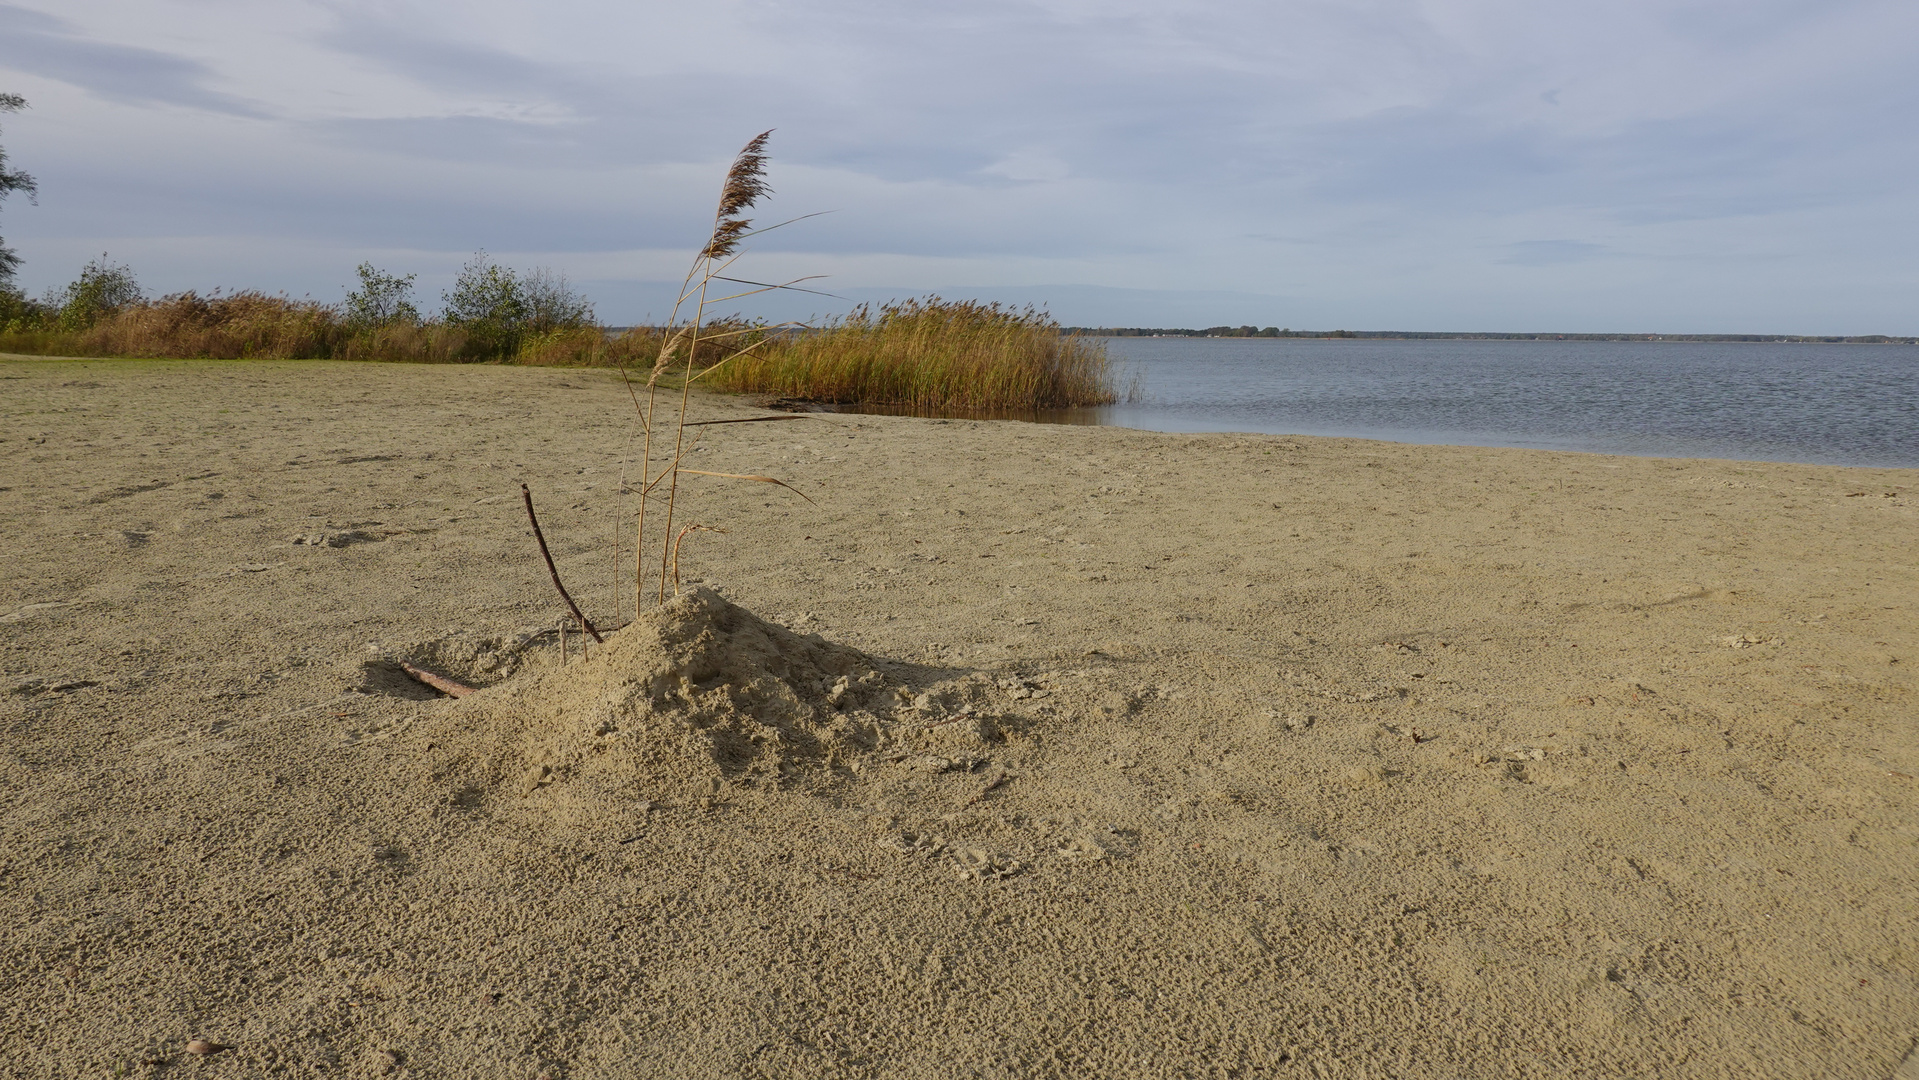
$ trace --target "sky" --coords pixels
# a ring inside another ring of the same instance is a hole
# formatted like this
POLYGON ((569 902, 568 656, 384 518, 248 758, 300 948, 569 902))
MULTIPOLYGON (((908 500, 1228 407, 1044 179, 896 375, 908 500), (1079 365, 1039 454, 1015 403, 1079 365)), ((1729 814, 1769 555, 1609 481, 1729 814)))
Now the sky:
POLYGON ((40 182, 37 205, 17 195, 0 207, 0 236, 24 258, 17 284, 38 295, 105 251, 152 292, 247 288, 339 301, 361 261, 417 278, 426 309, 478 249, 511 266, 563 271, 614 325, 661 318, 706 231, 726 164, 747 138, 773 128, 763 224, 819 213, 756 240, 739 270, 769 281, 824 274, 814 289, 753 300, 748 312, 778 319, 829 315, 857 301, 928 293, 1043 305, 1067 325, 1598 332, 1919 334, 1919 5, 1909 0, 1153 0, 976 0, 964 4, 858 0, 439 2, 433 0, 27 0, 0 3, 0 91, 23 94, 29 110, 0 117, 0 147, 40 182))

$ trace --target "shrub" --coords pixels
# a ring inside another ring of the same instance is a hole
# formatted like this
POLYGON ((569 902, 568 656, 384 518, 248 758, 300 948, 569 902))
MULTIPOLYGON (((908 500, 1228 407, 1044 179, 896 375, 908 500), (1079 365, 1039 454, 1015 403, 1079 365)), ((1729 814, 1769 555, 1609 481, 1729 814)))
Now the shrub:
POLYGON ((596 326, 593 304, 574 288, 563 272, 556 272, 544 267, 539 267, 522 276, 520 283, 525 305, 527 331, 536 334, 577 331, 596 326))
POLYGON ((46 306, 29 298, 18 289, 8 286, 0 286, 0 334, 11 335, 44 330, 50 318, 50 313, 46 306))
POLYGON ((526 328, 528 306, 519 276, 512 269, 495 263, 482 250, 465 264, 452 290, 443 294, 443 318, 446 323, 464 332, 471 355, 491 357, 510 355, 517 351, 526 328))
POLYGON ((356 268, 361 284, 360 290, 348 292, 341 314, 349 328, 362 332, 379 330, 399 324, 414 325, 420 322, 420 313, 410 300, 416 275, 411 274, 401 277, 387 273, 364 261, 356 268))
POLYGON ((129 266, 113 263, 104 252, 100 257, 87 263, 76 280, 57 291, 50 291, 43 303, 54 312, 53 329, 68 332, 84 331, 103 319, 141 301, 145 296, 129 266))

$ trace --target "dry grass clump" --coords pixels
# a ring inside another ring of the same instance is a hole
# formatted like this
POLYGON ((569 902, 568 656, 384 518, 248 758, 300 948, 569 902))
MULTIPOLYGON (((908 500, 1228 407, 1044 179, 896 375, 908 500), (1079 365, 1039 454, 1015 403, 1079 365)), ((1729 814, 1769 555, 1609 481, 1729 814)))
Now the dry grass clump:
POLYGON ((155 302, 129 305, 75 335, 80 348, 90 354, 176 358, 240 359, 245 358, 310 358, 332 356, 346 337, 332 310, 313 301, 298 301, 254 291, 243 291, 229 295, 201 296, 193 291, 172 295, 155 302))
POLYGON ((364 262, 358 269, 361 285, 336 306, 249 290, 223 295, 182 292, 149 301, 128 268, 103 256, 88 263, 77 280, 35 302, 0 284, 0 351, 47 355, 233 359, 334 359, 412 362, 486 362, 585 365, 619 363, 641 353, 657 333, 623 345, 596 322, 591 305, 562 274, 540 268, 522 275, 480 253, 464 267, 439 316, 425 317, 412 301, 414 275, 393 275, 364 262))
POLYGON ((613 335, 598 327, 584 327, 527 336, 511 362, 519 365, 584 367, 605 366, 622 368, 655 366, 664 351, 683 359, 690 343, 695 353, 695 369, 715 367, 743 343, 749 345, 766 334, 763 329, 739 320, 709 320, 697 340, 666 327, 636 326, 613 335))
POLYGON ((429 363, 452 363, 467 362, 471 359, 467 334, 463 329, 438 322, 397 322, 353 331, 344 335, 344 343, 330 356, 338 360, 429 363))
POLYGON ((527 335, 521 342, 511 363, 534 366, 573 367, 617 365, 634 362, 643 355, 649 355, 646 344, 652 336, 644 331, 612 337, 599 326, 587 326, 527 335))
POLYGON ((1061 333, 1058 324, 1043 312, 972 301, 950 301, 930 297, 886 304, 876 312, 864 305, 819 330, 779 335, 714 372, 708 380, 717 388, 842 404, 882 405, 927 412, 1030 410, 1108 404, 1118 400, 1113 368, 1101 342, 1061 333))
MULTIPOLYGON (((79 328, 65 329, 46 319, 36 327, 0 332, 0 351, 32 355, 220 359, 320 359, 428 363, 494 362, 538 366, 578 367, 651 365, 668 341, 668 331, 659 327, 635 327, 617 334, 593 324, 524 334, 510 356, 488 352, 467 328, 440 320, 394 320, 383 324, 357 325, 337 307, 253 291, 206 296, 190 292, 126 304, 79 328)), ((714 366, 729 353, 728 343, 756 339, 762 332, 740 321, 710 321, 697 345, 697 368, 714 366)), ((675 348, 684 352, 684 339, 675 348)))
POLYGON ((131 302, 85 319, 46 318, 11 326, 0 337, 0 350, 27 354, 83 356, 131 356, 173 358, 320 358, 338 355, 349 336, 330 309, 317 303, 247 291, 225 296, 203 296, 190 291, 156 300, 131 302))
POLYGON ((461 329, 437 322, 399 322, 375 327, 355 327, 342 318, 337 307, 249 290, 226 295, 201 295, 192 291, 124 304, 75 329, 52 325, 0 334, 0 350, 26 354, 112 357, 235 359, 333 359, 450 362, 468 359, 467 336, 461 329))

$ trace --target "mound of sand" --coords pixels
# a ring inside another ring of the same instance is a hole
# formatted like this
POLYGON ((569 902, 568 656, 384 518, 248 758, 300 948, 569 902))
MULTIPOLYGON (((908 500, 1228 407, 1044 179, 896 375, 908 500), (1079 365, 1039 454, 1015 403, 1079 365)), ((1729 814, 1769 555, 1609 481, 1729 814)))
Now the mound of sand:
POLYGON ((1005 720, 991 709, 995 685, 978 677, 931 681, 914 669, 769 622, 706 588, 695 587, 638 619, 569 664, 510 664, 521 672, 437 714, 423 733, 436 782, 453 781, 458 798, 470 803, 534 795, 545 789, 566 789, 571 800, 610 801, 699 798, 725 784, 818 786, 853 777, 876 752, 900 757, 931 729, 945 729, 946 741, 993 741, 1005 720))

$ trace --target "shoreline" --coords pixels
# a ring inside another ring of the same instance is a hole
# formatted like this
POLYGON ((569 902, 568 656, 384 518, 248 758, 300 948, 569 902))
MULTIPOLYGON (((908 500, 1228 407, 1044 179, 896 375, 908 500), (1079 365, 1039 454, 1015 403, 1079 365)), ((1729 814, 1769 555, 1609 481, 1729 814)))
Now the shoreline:
MULTIPOLYGON (((0 529, 26 543, 0 557, 0 718, 11 779, 0 805, 4 978, 22 997, 0 1027, 28 1076, 183 1060, 190 1038, 233 1046, 209 1067, 434 1075, 811 1072, 877 1076, 1182 1074, 1234 1062, 1248 1075, 1545 1072, 1889 1076, 1919 1029, 1919 871, 1910 830, 1919 741, 1910 719, 1919 653, 1919 470, 1652 458, 1259 435, 1196 435, 847 414, 713 429, 693 468, 774 476, 803 487, 816 506, 758 484, 689 486, 686 514, 731 531, 688 539, 683 572, 759 616, 934 679, 977 678, 993 732, 900 727, 897 746, 769 786, 732 773, 688 788, 666 741, 617 794, 566 778, 519 788, 528 731, 481 745, 463 706, 387 677, 386 657, 427 657, 480 684, 503 657, 549 679, 558 606, 517 501, 527 481, 568 588, 603 626, 633 615, 609 541, 631 408, 617 377, 596 369, 2 359, 0 529), (496 753, 520 772, 483 783, 496 753)), ((752 415, 748 402, 705 399, 709 416, 752 415)))
MULTIPOLYGON (((1919 470, 1919 465, 1887 465, 1781 457, 1758 457, 1626 450, 1622 448, 1533 445, 1516 441, 1455 441, 1447 436, 1472 434, 1467 432, 1425 432, 1409 429, 1345 429, 1312 431, 1223 427, 1135 427, 1103 420, 1100 414, 1118 410, 1153 410, 1153 404, 1121 401, 1110 405, 1049 409, 1011 409, 923 413, 906 406, 837 403, 813 399, 746 393, 717 395, 715 400, 732 400, 746 407, 780 412, 937 419, 977 422, 1014 421, 1052 426, 1107 428, 1156 435, 1331 439, 1470 450, 1501 449, 1675 461, 1905 471, 1919 470), (1413 437, 1430 433, 1431 439, 1413 437)), ((226 364, 345 364, 349 369, 367 365, 419 366, 455 369, 508 369, 607 374, 618 370, 605 367, 567 367, 509 364, 416 364, 394 361, 340 361, 320 359, 266 360, 221 360, 107 357, 54 357, 0 353, 0 363, 226 364)))

